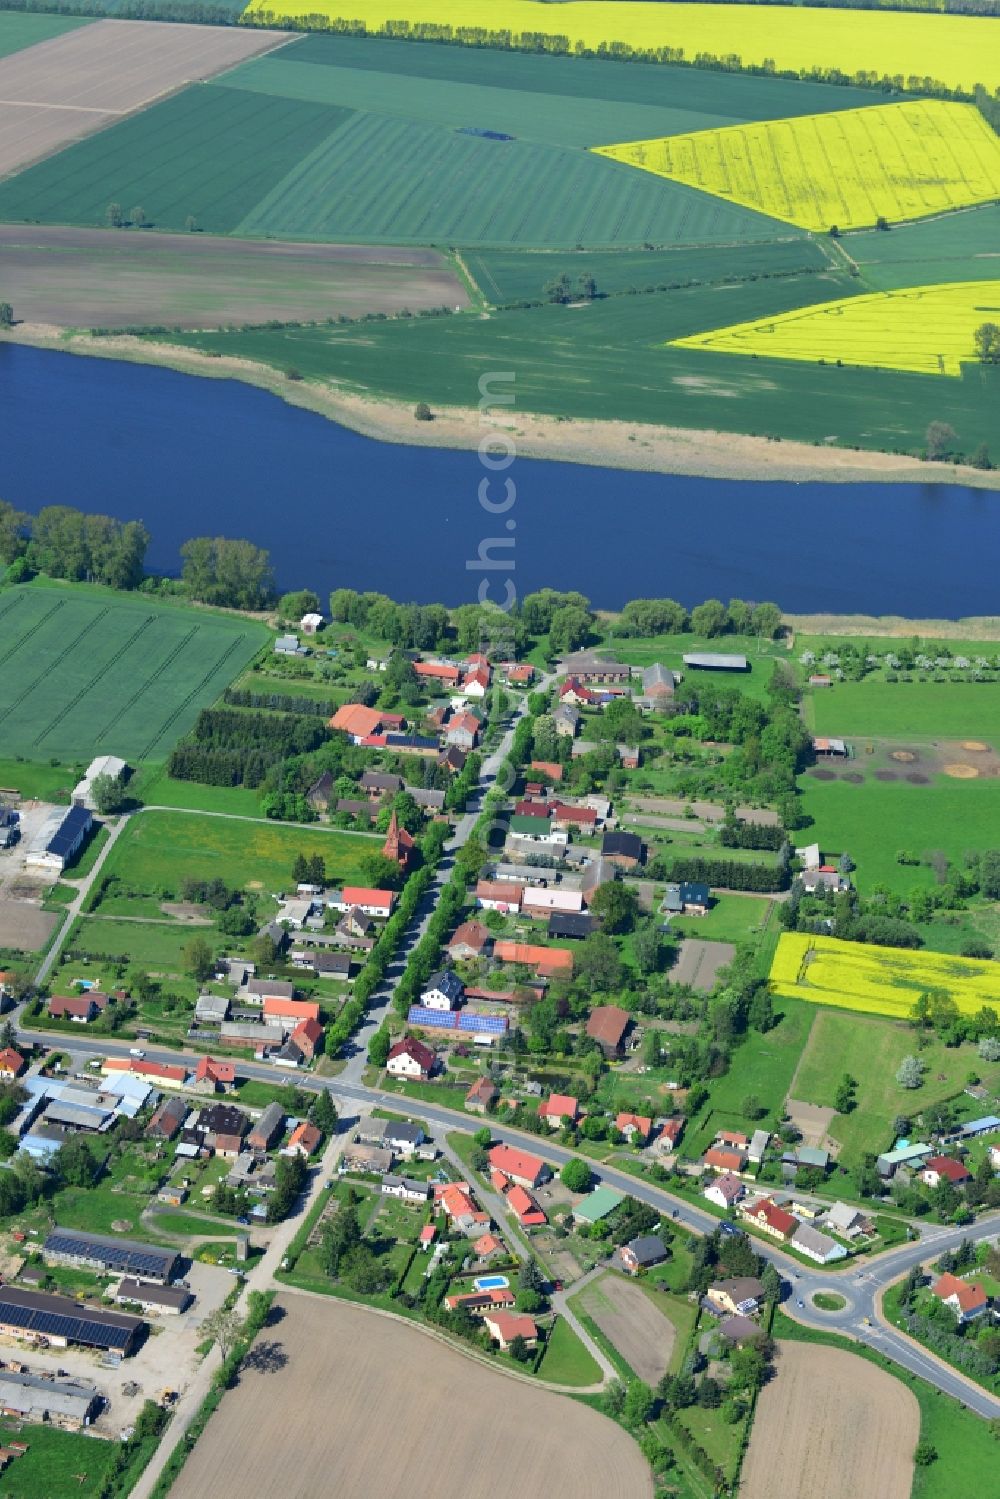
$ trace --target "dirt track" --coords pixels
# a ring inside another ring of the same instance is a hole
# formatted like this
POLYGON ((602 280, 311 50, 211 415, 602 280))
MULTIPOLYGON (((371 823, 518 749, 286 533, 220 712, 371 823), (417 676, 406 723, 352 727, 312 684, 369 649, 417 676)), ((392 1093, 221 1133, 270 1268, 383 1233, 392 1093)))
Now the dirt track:
POLYGON ((0 178, 40 158, 187 83, 206 78, 275 46, 288 34, 249 29, 107 19, 97 21, 0 59, 0 178))
POLYGON ((392 312, 468 304, 468 294, 442 255, 431 249, 237 241, 208 235, 34 226, 0 226, 0 280, 20 319, 60 327, 126 327, 148 322, 196 328, 269 320, 302 321, 369 312, 392 312))
POLYGON ((581 1295, 582 1307, 643 1381, 654 1386, 668 1368, 676 1336, 674 1327, 638 1285, 624 1280, 614 1274, 608 1274, 586 1288, 581 1295))
POLYGON ((496 1499, 497 1494, 516 1494, 519 1499, 651 1499, 650 1472, 636 1445, 617 1425, 575 1402, 504 1377, 415 1330, 341 1302, 282 1293, 279 1303, 286 1315, 257 1339, 259 1368, 244 1369, 238 1388, 226 1395, 172 1489, 172 1499, 247 1499, 276 1494, 283 1499, 317 1499, 318 1495, 376 1496, 380 1499, 496 1499))
POLYGON ((909 1499, 914 1471, 912 1456, 919 1437, 919 1407, 915 1397, 898 1379, 859 1357, 842 1350, 792 1341, 780 1343, 776 1377, 765 1387, 760 1397, 741 1484, 741 1499, 876 1499, 909 1499))

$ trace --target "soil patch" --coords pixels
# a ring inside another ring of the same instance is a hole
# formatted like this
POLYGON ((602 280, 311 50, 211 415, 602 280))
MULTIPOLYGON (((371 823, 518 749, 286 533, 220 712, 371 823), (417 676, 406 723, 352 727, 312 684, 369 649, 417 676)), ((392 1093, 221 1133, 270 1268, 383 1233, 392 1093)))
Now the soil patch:
POLYGON ((680 945, 677 960, 671 972, 672 981, 688 984, 706 993, 712 989, 719 969, 732 961, 735 956, 735 946, 730 943, 694 938, 685 938, 680 945))
POLYGON ((913 763, 917 758, 916 754, 912 751, 899 749, 891 752, 891 758, 902 763, 913 763))
POLYGON ((38 907, 23 901, 2 899, 0 903, 0 947, 29 952, 37 951, 45 945, 60 919, 55 913, 45 912, 38 907))
POLYGON ((206 913, 206 907, 200 904, 191 902, 162 902, 160 908, 166 916, 171 917, 188 924, 211 925, 211 919, 206 913))
POLYGON ((922 773, 916 772, 906 774, 905 779, 909 784, 918 785, 926 785, 930 783, 930 778, 922 773))
POLYGON ((967 740, 962 742, 961 747, 965 751, 973 753, 988 753, 990 750, 990 746, 980 741, 974 740, 967 740))
POLYGON ((579 1302, 601 1331, 634 1370, 640 1379, 654 1386, 666 1371, 672 1354, 676 1333, 675 1328, 638 1285, 609 1274, 590 1284, 581 1292, 579 1302))
POLYGON ((859 1492, 884 1499, 909 1499, 913 1478, 912 1454, 919 1438, 920 1413, 916 1398, 902 1382, 876 1366, 844 1350, 791 1341, 778 1343, 777 1375, 761 1392, 743 1473, 740 1499, 798 1499, 858 1499, 859 1492), (816 1390, 822 1391, 822 1419, 817 1419, 816 1390))
POLYGON ((943 773, 947 776, 958 779, 969 779, 978 778, 980 772, 976 767, 964 762, 951 762, 943 766, 943 773))
POLYGON ((818 768, 809 771, 809 775, 816 779, 823 781, 832 781, 837 779, 835 773, 827 769, 818 768))
POLYGON ((874 770, 874 778, 880 781, 887 782, 894 781, 898 779, 897 773, 891 770, 885 769, 874 770))
POLYGON ((862 784, 864 780, 864 776, 856 772, 848 772, 841 779, 849 784, 862 784))
POLYGON ((830 1149, 836 1146, 836 1142, 830 1140, 827 1134, 830 1124, 836 1112, 833 1108, 820 1106, 790 1098, 786 1100, 785 1107, 793 1123, 801 1134, 803 1144, 810 1147, 830 1149))
POLYGON ((494 1499, 500 1487, 529 1499, 652 1499, 651 1474, 635 1443, 614 1423, 583 1405, 503 1375, 399 1321, 330 1299, 283 1292, 277 1304, 281 1318, 263 1330, 234 1390, 227 1392, 173 1486, 173 1499, 247 1499, 248 1495, 282 1494, 282 1499, 315 1499, 320 1494, 378 1495, 380 1499, 494 1499), (441 1419, 461 1422, 460 1461, 453 1452, 443 1461, 441 1419))

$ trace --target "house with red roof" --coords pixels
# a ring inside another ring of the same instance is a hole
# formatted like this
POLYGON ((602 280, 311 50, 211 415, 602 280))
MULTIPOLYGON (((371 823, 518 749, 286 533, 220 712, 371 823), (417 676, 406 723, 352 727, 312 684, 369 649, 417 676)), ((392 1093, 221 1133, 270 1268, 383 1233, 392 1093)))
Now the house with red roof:
POLYGON ((422 1248, 429 1248, 433 1242, 437 1234, 437 1227, 433 1224, 426 1224, 420 1229, 419 1239, 419 1243, 422 1248))
POLYGON ((619 1112, 615 1120, 615 1127, 625 1138, 630 1144, 645 1145, 651 1135, 653 1124, 651 1117, 639 1116, 633 1113, 619 1112))
POLYGON ((557 802, 553 805, 552 824, 557 827, 576 827, 586 832, 595 830, 598 822, 598 813, 593 807, 557 802))
POLYGON ((771 1197, 753 1199, 739 1209, 741 1216, 747 1221, 755 1225, 770 1236, 783 1241, 790 1238, 798 1226, 798 1220, 790 1213, 779 1207, 771 1197))
POLYGON ((670 1148, 676 1147, 679 1142, 684 1129, 685 1119, 679 1115, 667 1119, 662 1126, 660 1132, 660 1139, 670 1148))
POLYGON ((489 1165, 501 1172, 512 1181, 527 1188, 535 1188, 551 1176, 551 1172, 546 1162, 541 1158, 529 1153, 504 1144, 498 1144, 489 1151, 489 1165))
POLYGON ((489 928, 479 921, 473 919, 461 923, 456 929, 444 950, 454 962, 465 961, 483 956, 492 939, 489 928))
POLYGON ((420 678, 451 685, 457 684, 460 679, 461 673, 459 667, 452 663, 438 661, 414 662, 413 668, 416 675, 420 678))
POLYGON ((497 940, 494 944, 494 956, 499 962, 522 965, 532 968, 539 977, 572 976, 574 962, 573 954, 569 949, 522 943, 510 940, 497 940))
POLYGON ((748 1135, 738 1131, 720 1130, 715 1137, 716 1143, 722 1146, 729 1146, 741 1149, 746 1149, 750 1143, 748 1135))
POLYGON ((495 1288, 463 1293, 455 1293, 445 1297, 445 1304, 448 1310, 463 1309, 473 1316, 481 1315, 487 1310, 513 1308, 517 1299, 509 1288, 495 1288))
POLYGON ((977 1283, 965 1281, 950 1273, 942 1274, 932 1288, 932 1294, 950 1308, 955 1314, 959 1323, 964 1324, 984 1314, 989 1308, 989 1299, 983 1286, 977 1283))
POLYGON ((297 1153, 308 1159, 318 1148, 322 1140, 321 1130, 309 1121, 303 1121, 294 1129, 284 1150, 285 1154, 297 1153))
POLYGON ((489 689, 491 674, 488 665, 481 665, 476 667, 465 676, 461 683, 461 692, 467 697, 482 699, 489 689))
POLYGON ((348 703, 340 706, 327 723, 330 728, 343 732, 357 744, 377 733, 383 725, 385 716, 377 710, 358 703, 348 703))
POLYGON ((505 1201, 518 1220, 521 1227, 543 1226, 547 1221, 547 1217, 529 1191, 519 1184, 513 1184, 505 1195, 505 1201))
POLYGON ((726 1148, 719 1146, 713 1146, 705 1154, 703 1158, 703 1165, 717 1172, 730 1172, 739 1173, 745 1168, 747 1157, 745 1151, 726 1148))
POLYGON ((11 1081, 17 1078, 26 1066, 26 1059, 13 1047, 7 1047, 0 1050, 0 1080, 11 1081))
POLYGON ((218 1061, 208 1056, 199 1059, 194 1072, 192 1085, 197 1091, 212 1093, 233 1091, 236 1084, 236 1067, 232 1061, 218 1061))
POLYGON ((151 1061, 128 1058, 107 1057, 101 1063, 101 1072, 106 1075, 128 1074, 139 1077, 152 1085, 162 1087, 182 1087, 188 1080, 188 1070, 184 1067, 163 1064, 151 1061))
POLYGON ((574 706, 589 706, 596 705, 599 701, 598 695, 580 682, 578 678, 570 676, 561 685, 559 689, 559 702, 574 706))
POLYGON ((945 1156, 932 1156, 926 1162, 918 1174, 921 1181, 933 1189, 943 1181, 947 1181, 953 1185, 958 1185, 971 1179, 971 1174, 962 1162, 945 1156))
POLYGON ((298 1023, 291 1034, 291 1041, 299 1049, 304 1059, 308 1062, 314 1059, 323 1036, 323 1028, 318 1020, 308 1017, 298 1023))
POLYGON ((484 1114, 495 1105, 500 1095, 499 1089, 491 1079, 483 1075, 472 1084, 465 1097, 465 1105, 466 1109, 480 1114, 484 1114))
POLYGON ((527 662, 521 663, 505 663, 503 670, 507 681, 514 684, 529 684, 534 680, 535 670, 533 665, 527 662))
POLYGON ((537 1345, 537 1327, 531 1316, 503 1311, 488 1311, 483 1314, 483 1321, 492 1338, 502 1350, 507 1351, 515 1338, 520 1337, 529 1349, 537 1345))
POLYGON ((485 1232, 473 1243, 473 1249, 479 1260, 486 1260, 499 1253, 506 1253, 505 1245, 501 1239, 491 1232, 485 1232))
POLYGON ((433 1071, 436 1059, 433 1051, 423 1043, 412 1037, 405 1037, 390 1048, 387 1058, 386 1069, 391 1075, 406 1078, 428 1079, 433 1071))
POLYGON ((538 1105, 538 1116, 549 1123, 550 1128, 559 1128, 567 1118, 570 1123, 575 1123, 579 1116, 579 1101, 574 1097, 566 1095, 552 1094, 549 1098, 538 1105))
POLYGON ((388 918, 391 914, 397 898, 396 892, 366 887, 345 886, 338 894, 327 898, 328 904, 334 909, 345 912, 355 909, 359 910, 363 915, 388 918))
POLYGON ((448 1183, 435 1183, 433 1191, 435 1207, 440 1211, 444 1212, 452 1224, 463 1233, 469 1233, 477 1229, 487 1229, 491 1221, 490 1216, 481 1210, 472 1194, 471 1188, 465 1183, 448 1183))
POLYGON ((80 995, 64 996, 53 996, 48 1003, 48 1013, 50 1017, 68 1020, 78 1024, 87 1024, 95 1018, 99 1010, 91 993, 85 993, 80 995))
POLYGON ((318 1021, 320 1016, 320 1005, 314 1001, 300 1001, 274 996, 270 996, 264 999, 262 1009, 265 1022, 281 1023, 282 1030, 290 1031, 303 1020, 310 1019, 318 1021))
POLYGON ((737 1204, 745 1194, 745 1186, 739 1177, 731 1173, 721 1173, 705 1188, 702 1195, 715 1205, 725 1210, 737 1204))
POLYGON ((513 881, 501 881, 479 880, 475 889, 475 896, 478 907, 487 910, 496 910, 503 914, 517 913, 520 909, 524 891, 524 886, 513 881))

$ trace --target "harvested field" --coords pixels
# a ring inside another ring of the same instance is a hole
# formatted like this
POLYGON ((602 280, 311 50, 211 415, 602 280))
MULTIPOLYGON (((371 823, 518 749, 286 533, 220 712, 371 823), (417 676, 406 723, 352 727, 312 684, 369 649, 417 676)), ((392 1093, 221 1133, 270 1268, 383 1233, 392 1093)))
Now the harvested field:
POLYGON ((827 1499, 858 1499, 860 1480, 864 1493, 884 1499, 909 1499, 913 1477, 912 1455, 919 1438, 920 1415, 917 1400, 902 1382, 867 1361, 839 1349, 794 1342, 778 1343, 777 1374, 760 1395, 741 1485, 741 1499, 775 1499, 775 1473, 780 1474, 780 1499, 813 1499, 820 1493, 827 1499), (822 1422, 816 1420, 816 1390, 822 1390, 822 1422))
POLYGON ((634 1499, 653 1494, 649 1469, 633 1441, 612 1422, 577 1403, 502 1376, 406 1325, 333 1300, 283 1292, 277 1304, 284 1316, 260 1336, 270 1356, 242 1370, 238 1387, 226 1395, 172 1488, 173 1499, 237 1499, 280 1492, 284 1499, 314 1499, 318 1494, 372 1495, 393 1499, 494 1499, 500 1480, 524 1499, 634 1499), (460 1419, 462 1462, 441 1462, 441 1424, 427 1413, 460 1419))
POLYGON ((0 281, 22 320, 66 327, 118 328, 151 323, 196 328, 219 327, 234 322, 314 320, 332 316, 468 305, 467 292, 444 258, 435 250, 281 243, 240 243, 207 235, 48 227, 0 226, 0 281))
POLYGON ((0 59, 0 177, 29 164, 186 84, 212 76, 287 39, 286 34, 189 25, 105 19, 80 27, 0 59))
POLYGON ((8 948, 23 951, 37 951, 45 945, 58 921, 57 914, 47 912, 34 905, 18 900, 0 899, 0 948, 8 948))
POLYGON ((638 1285, 609 1273, 586 1287, 575 1304, 581 1306, 641 1379, 654 1386, 668 1368, 676 1336, 675 1328, 638 1285))
POLYGON ((706 993, 712 989, 719 969, 733 960, 736 949, 732 943, 713 941, 695 938, 685 938, 681 943, 677 960, 671 971, 671 979, 678 983, 686 983, 706 993))
POLYGON ((829 1137, 827 1131, 836 1112, 832 1107, 824 1107, 789 1097, 785 1102, 785 1108, 792 1122, 801 1134, 803 1144, 810 1147, 816 1147, 831 1150, 834 1155, 839 1148, 838 1143, 829 1137))

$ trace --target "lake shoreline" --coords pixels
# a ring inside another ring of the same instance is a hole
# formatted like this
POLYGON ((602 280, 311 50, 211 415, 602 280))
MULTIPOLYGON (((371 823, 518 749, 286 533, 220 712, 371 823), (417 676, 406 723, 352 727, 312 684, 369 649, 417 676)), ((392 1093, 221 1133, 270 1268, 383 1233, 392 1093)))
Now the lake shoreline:
POLYGON ((168 343, 152 342, 130 336, 93 336, 42 324, 21 324, 3 334, 4 341, 61 352, 168 368, 180 373, 215 379, 235 379, 267 391, 289 404, 309 410, 365 437, 396 445, 475 451, 484 435, 501 428, 513 439, 519 456, 532 459, 688 477, 747 482, 956 485, 967 489, 1000 490, 1000 470, 980 470, 964 464, 932 463, 905 456, 813 445, 789 440, 754 437, 743 434, 506 412, 498 406, 486 419, 477 408, 443 408, 428 422, 417 422, 410 404, 329 385, 289 380, 270 365, 225 356, 215 357, 168 343))

